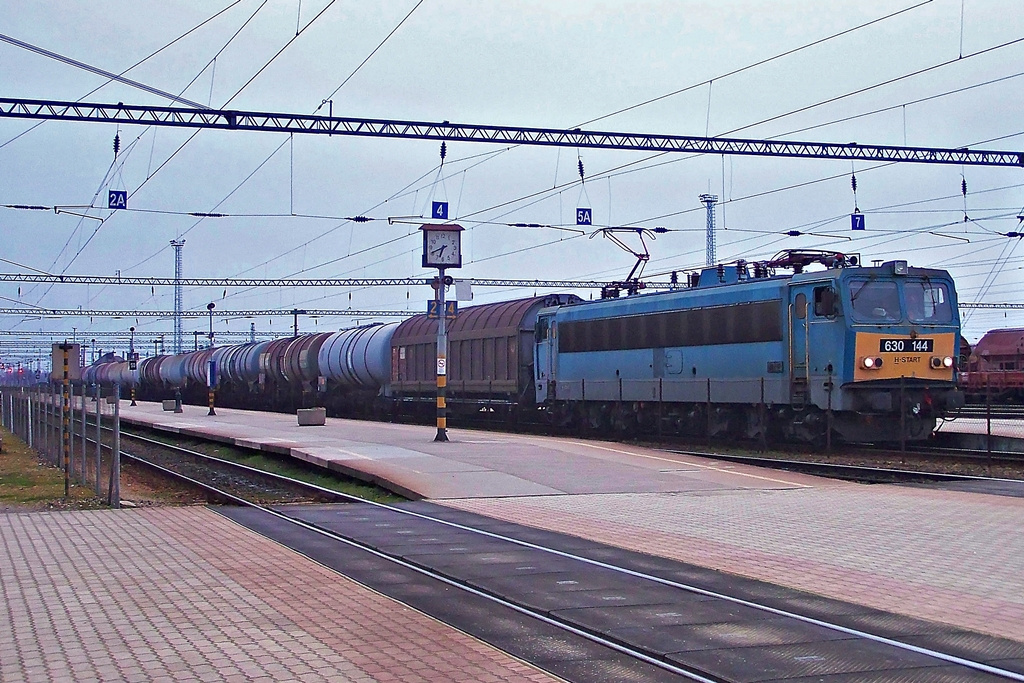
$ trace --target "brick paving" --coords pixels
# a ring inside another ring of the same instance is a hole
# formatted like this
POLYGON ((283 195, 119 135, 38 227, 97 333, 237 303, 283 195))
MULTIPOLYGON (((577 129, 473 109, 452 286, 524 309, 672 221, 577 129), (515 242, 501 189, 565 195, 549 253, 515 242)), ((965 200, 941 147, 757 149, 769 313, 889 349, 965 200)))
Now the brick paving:
POLYGON ((784 490, 739 490, 695 493, 586 495, 450 500, 440 502, 469 511, 583 537, 655 555, 667 557, 915 617, 932 620, 1024 642, 1024 499, 881 485, 825 485, 784 490))
POLYGON ((433 619, 351 581, 202 507, 0 515, 0 681, 11 683, 26 681, 349 681, 367 683, 378 681, 550 681, 559 680, 433 619))

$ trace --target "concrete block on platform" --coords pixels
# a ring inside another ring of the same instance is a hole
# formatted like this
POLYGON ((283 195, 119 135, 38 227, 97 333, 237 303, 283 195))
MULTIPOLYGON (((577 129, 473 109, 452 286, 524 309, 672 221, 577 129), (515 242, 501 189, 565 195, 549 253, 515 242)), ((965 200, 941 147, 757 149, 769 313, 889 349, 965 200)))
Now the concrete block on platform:
POLYGON ((326 424, 326 409, 322 407, 317 408, 299 409, 297 411, 298 426, 321 426, 326 424))
MULTIPOLYGON (((174 399, 162 400, 162 409, 165 411, 174 411, 176 407, 176 402, 174 399)), ((108 399, 108 402, 112 402, 111 399, 108 399)))

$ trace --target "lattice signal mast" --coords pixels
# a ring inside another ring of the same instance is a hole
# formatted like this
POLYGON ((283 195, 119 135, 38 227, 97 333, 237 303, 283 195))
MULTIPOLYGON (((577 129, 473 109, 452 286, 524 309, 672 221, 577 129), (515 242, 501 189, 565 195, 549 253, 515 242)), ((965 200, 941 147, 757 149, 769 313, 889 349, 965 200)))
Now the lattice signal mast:
POLYGON ((716 247, 715 224, 715 206, 718 201, 718 196, 710 194, 702 194, 699 198, 706 206, 707 213, 706 232, 706 265, 711 266, 716 264, 716 247))
POLYGON ((180 240, 173 240, 169 243, 174 247, 175 253, 175 273, 174 296, 174 338, 173 347, 175 355, 183 352, 183 325, 182 320, 183 304, 182 275, 182 249, 185 243, 184 239, 180 240))

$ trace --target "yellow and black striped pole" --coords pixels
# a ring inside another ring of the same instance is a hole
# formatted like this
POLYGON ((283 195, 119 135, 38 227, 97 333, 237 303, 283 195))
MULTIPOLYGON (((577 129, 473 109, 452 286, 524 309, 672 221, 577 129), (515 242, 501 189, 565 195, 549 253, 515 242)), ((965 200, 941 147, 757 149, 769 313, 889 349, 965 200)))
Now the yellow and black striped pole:
POLYGON ((439 323, 438 327, 436 372, 437 376, 437 410, 436 414, 437 430, 434 442, 445 442, 449 441, 447 434, 446 388, 447 380, 447 344, 446 321, 445 288, 445 270, 442 266, 439 271, 437 294, 439 323))

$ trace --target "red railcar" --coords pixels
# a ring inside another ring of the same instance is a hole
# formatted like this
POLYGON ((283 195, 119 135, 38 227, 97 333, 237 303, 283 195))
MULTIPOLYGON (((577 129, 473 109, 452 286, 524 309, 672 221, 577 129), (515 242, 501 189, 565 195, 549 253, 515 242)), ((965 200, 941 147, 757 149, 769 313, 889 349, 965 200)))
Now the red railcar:
POLYGON ((965 370, 961 375, 961 385, 970 400, 984 400, 987 395, 994 401, 1015 401, 1024 399, 1024 328, 994 329, 986 333, 970 351, 965 370))

